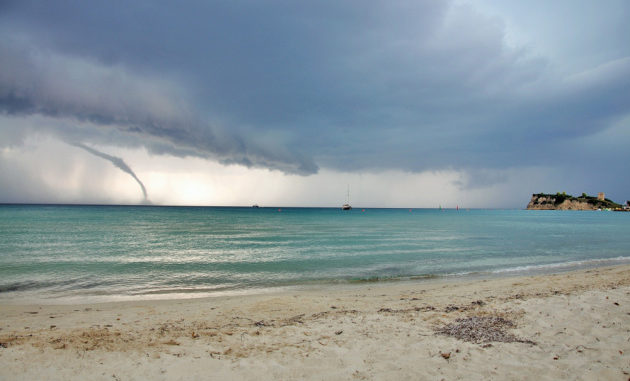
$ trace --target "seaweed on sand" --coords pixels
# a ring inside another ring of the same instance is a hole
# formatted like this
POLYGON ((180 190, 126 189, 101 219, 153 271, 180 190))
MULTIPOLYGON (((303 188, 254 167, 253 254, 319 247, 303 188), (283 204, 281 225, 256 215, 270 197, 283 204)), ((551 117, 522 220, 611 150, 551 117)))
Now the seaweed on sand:
POLYGON ((532 341, 519 338, 512 334, 507 332, 506 329, 515 327, 514 323, 502 317, 492 316, 474 316, 470 317, 456 319, 454 322, 437 329, 436 333, 457 338, 457 339, 478 344, 482 343, 497 342, 514 343, 512 342, 526 343, 534 345, 537 344, 532 341))

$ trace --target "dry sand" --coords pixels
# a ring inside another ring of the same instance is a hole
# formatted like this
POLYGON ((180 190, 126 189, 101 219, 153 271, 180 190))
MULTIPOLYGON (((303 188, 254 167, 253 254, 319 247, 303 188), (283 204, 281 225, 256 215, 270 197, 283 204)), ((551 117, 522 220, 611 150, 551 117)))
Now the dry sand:
POLYGON ((542 276, 477 280, 384 283, 324 288, 260 295, 199 299, 56 306, 0 305, 0 380, 116 380, 239 379, 252 380, 329 379, 439 380, 514 379, 557 380, 561 379, 630 380, 630 265, 542 276))

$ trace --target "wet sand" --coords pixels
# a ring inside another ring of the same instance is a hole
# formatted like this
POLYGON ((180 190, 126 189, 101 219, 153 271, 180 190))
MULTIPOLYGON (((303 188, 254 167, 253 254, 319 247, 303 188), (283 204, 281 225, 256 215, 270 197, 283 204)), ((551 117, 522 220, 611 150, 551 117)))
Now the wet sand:
POLYGON ((43 305, 0 305, 0 380, 43 380, 218 379, 272 380, 301 379, 318 380, 341 379, 410 379, 451 380, 520 379, 543 380, 572 379, 630 380, 630 264, 550 275, 473 280, 467 279, 382 283, 276 292, 271 294, 197 299, 53 306, 43 305))

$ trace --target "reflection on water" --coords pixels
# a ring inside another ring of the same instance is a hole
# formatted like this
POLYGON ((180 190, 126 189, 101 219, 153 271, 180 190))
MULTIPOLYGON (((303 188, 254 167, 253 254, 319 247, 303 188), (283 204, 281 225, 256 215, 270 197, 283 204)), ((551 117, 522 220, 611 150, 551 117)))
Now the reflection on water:
POLYGON ((440 210, 371 209, 365 214, 359 209, 343 212, 338 209, 304 208, 284 208, 281 214, 274 208, 211 208, 127 206, 26 206, 2 205, 0 209, 0 299, 37 298, 108 297, 112 299, 227 292, 242 292, 295 285, 367 282, 472 274, 523 273, 627 262, 630 258, 630 242, 626 239, 629 214, 587 212, 474 210, 468 211, 440 210))

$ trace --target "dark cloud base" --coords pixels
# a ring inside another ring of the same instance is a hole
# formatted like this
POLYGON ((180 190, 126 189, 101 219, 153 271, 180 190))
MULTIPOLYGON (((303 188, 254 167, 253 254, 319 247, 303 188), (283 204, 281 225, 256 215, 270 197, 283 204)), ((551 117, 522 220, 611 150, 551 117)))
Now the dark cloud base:
MULTIPOLYGON (((399 169, 407 172, 455 168, 478 174, 467 186, 474 188, 502 180, 495 174, 513 167, 546 166, 594 177, 620 192, 624 184, 617 171, 630 161, 630 149, 593 138, 588 150, 576 149, 575 142, 599 136, 630 116, 630 23, 600 25, 599 38, 612 37, 607 44, 584 41, 583 55, 609 57, 584 73, 570 73, 536 53, 536 46, 524 48, 506 45, 506 26, 500 18, 487 16, 475 7, 447 1, 420 1, 389 3, 377 1, 308 3, 281 1, 202 1, 113 4, 109 1, 12 2, 0 4, 0 111, 17 119, 34 114, 75 123, 47 130, 65 140, 147 147, 153 153, 201 157, 225 163, 267 168, 304 175, 313 174, 321 167, 349 171, 399 169)), ((545 17, 556 21, 552 28, 568 28, 578 6, 545 17)), ((600 7, 599 12, 629 12, 630 6, 622 2, 600 7)), ((541 5, 537 12, 550 12, 558 8, 541 5)))

